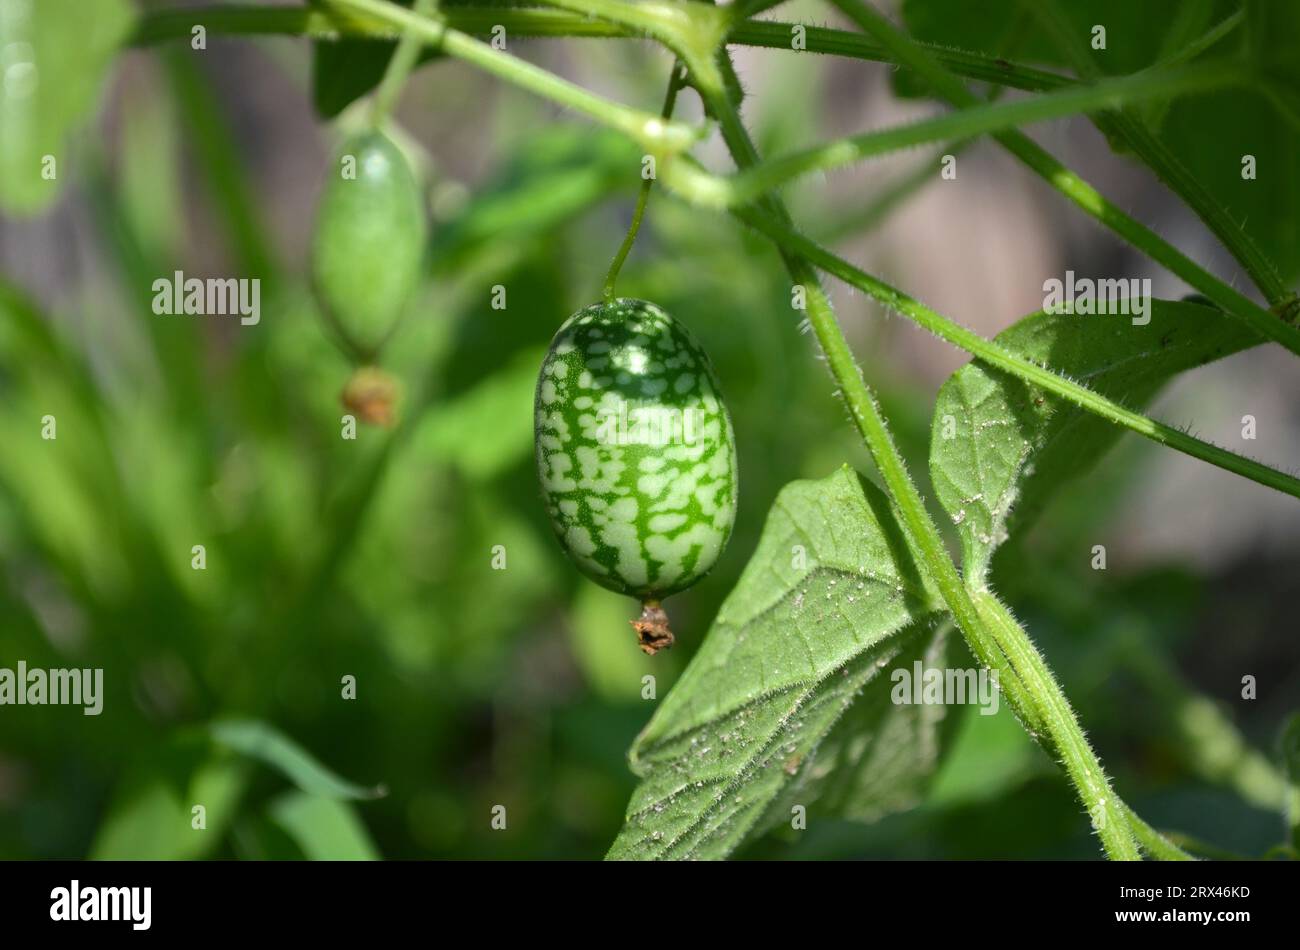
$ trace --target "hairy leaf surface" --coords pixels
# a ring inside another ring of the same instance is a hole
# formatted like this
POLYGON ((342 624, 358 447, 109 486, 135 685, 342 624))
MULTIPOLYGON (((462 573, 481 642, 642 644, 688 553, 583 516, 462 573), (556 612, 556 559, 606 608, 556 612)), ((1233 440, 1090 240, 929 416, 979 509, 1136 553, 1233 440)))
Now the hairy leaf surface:
POLYGON ((906 803, 933 759, 935 715, 924 707, 896 706, 888 701, 890 668, 943 648, 941 598, 921 576, 884 495, 846 466, 824 480, 792 482, 778 495, 753 558, 722 608, 702 647, 630 751, 633 768, 643 779, 629 805, 626 825, 610 851, 610 858, 719 858, 789 814, 793 804, 811 806, 833 764, 837 770, 839 814, 874 815, 906 803), (856 711, 852 729, 827 737, 851 706, 856 711), (847 773, 858 766, 872 770, 870 778, 855 782, 847 773))
MULTIPOLYGON (((994 551, 1020 523, 1033 516, 1065 481, 1085 470, 1119 439, 1121 429, 1005 372, 972 361, 948 379, 939 391, 932 426, 930 469, 937 496, 959 529, 968 584, 983 586, 994 551)), ((1176 374, 1257 344, 1260 340, 1238 322, 1210 307, 1151 299, 1150 324, 1134 325, 1128 315, 1032 314, 996 336, 1006 349, 1051 368, 1131 408, 1141 408, 1176 374)))

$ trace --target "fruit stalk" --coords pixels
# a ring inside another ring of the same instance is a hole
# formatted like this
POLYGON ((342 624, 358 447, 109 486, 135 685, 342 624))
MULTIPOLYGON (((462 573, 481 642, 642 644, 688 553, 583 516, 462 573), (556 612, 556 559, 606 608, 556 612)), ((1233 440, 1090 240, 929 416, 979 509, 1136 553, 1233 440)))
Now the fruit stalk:
POLYGON ((642 612, 639 618, 630 622, 637 633, 640 647, 647 655, 653 655, 660 649, 670 648, 675 643, 675 637, 669 625, 669 617, 657 599, 644 599, 642 603, 642 612))
MULTIPOLYGON (((614 300, 616 282, 620 271, 636 239, 655 177, 651 175, 643 178, 629 229, 608 271, 603 290, 603 298, 608 303, 614 300)), ((683 79, 680 62, 674 61, 660 116, 666 120, 671 118, 683 79)))

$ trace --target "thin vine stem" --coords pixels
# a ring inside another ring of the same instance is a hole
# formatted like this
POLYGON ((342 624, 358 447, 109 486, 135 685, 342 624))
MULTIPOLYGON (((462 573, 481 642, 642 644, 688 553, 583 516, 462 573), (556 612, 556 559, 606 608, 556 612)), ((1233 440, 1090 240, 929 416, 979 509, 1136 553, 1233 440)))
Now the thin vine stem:
MULTIPOLYGON (((407 78, 417 61, 421 49, 424 44, 420 37, 408 30, 404 33, 390 59, 384 74, 374 94, 371 109, 371 124, 380 129, 394 107, 407 78)), ((438 8, 438 0, 415 0, 411 12, 426 17, 435 14, 438 8)))
MULTIPOLYGON (((636 240, 646 208, 654 179, 654 175, 643 177, 629 228, 608 270, 603 289, 603 297, 606 302, 612 302, 615 297, 615 286, 622 267, 636 240)), ((661 114, 664 119, 671 118, 683 79, 680 63, 674 62, 668 82, 661 114)))
MULTIPOLYGON (((398 40, 401 31, 390 20, 361 14, 344 18, 323 9, 312 7, 272 7, 232 4, 149 11, 141 16, 130 42, 141 47, 188 38, 194 25, 202 24, 210 33, 234 36, 300 36, 321 41, 337 41, 344 38, 398 40)), ((447 7, 439 15, 448 28, 476 36, 489 36, 494 26, 502 26, 511 37, 641 39, 645 32, 620 24, 555 9, 447 7)), ((1044 91, 1074 84, 1072 77, 965 51, 926 46, 943 64, 963 76, 1029 91, 1044 91)), ((890 61, 883 47, 862 34, 831 28, 809 26, 805 28, 805 51, 871 61, 890 61)), ((749 20, 732 24, 727 44, 791 51, 792 29, 803 24, 749 20)))
MULTIPOLYGON (((1258 333, 1300 356, 1300 331, 1202 268, 1148 228, 1116 207, 1093 187, 1018 130, 996 132, 993 137, 1071 201, 1218 305, 1221 309, 1245 323, 1258 333)), ((928 82, 938 94, 961 110, 980 105, 980 101, 963 83, 910 38, 862 0, 831 0, 843 13, 880 42, 897 62, 908 67, 928 82)))
MULTIPOLYGON (((1006 679, 1020 704, 1026 702, 1014 684, 1018 673, 981 616, 954 565, 897 448, 878 405, 853 356, 812 264, 788 247, 778 245, 793 280, 807 289, 808 317, 844 401, 890 493, 905 529, 912 536, 953 617, 980 661, 1006 679)), ((1103 848, 1112 859, 1135 860, 1141 857, 1127 819, 1115 810, 1117 800, 1076 721, 1069 716, 1065 722, 1052 721, 1049 725, 1069 734, 1049 734, 1054 745, 1072 755, 1083 752, 1084 760, 1067 764, 1067 772, 1090 815, 1103 817, 1096 822, 1103 848), (1085 783, 1076 779, 1081 774, 1092 777, 1085 783), (1114 812, 1119 820, 1106 820, 1114 812)), ((757 164, 760 158, 734 106, 722 96, 706 97, 706 107, 719 122, 724 140, 739 169, 757 164)), ((762 199, 763 208, 785 225, 791 218, 778 198, 769 194, 762 199)), ((732 71, 726 53, 719 57, 728 72, 732 71)))
POLYGON ((687 125, 662 119, 658 116, 605 99, 528 62, 496 49, 448 26, 442 17, 422 16, 384 0, 327 0, 330 6, 343 14, 358 14, 380 20, 400 31, 409 31, 431 46, 470 63, 493 75, 625 133, 653 152, 671 154, 685 150, 699 137, 698 132, 687 125))
MULTIPOLYGON (((822 242, 833 242, 836 238, 859 233, 871 229, 916 193, 934 180, 934 168, 949 155, 956 157, 974 144, 975 139, 962 139, 942 143, 928 159, 918 164, 910 171, 876 194, 866 206, 840 214, 819 229, 822 242)), ((1029 20, 1022 11, 1009 27, 997 50, 997 56, 1010 55, 1023 39, 1023 27, 1029 20)), ((1008 87, 990 83, 986 101, 995 102, 1002 97, 1008 87)))
POLYGON ((944 140, 963 140, 1032 123, 1134 102, 1168 99, 1194 91, 1206 91, 1247 80, 1241 68, 1226 64, 1185 67, 1080 85, 1018 101, 990 103, 897 127, 850 136, 792 154, 768 160, 730 176, 703 173, 694 163, 674 163, 664 182, 691 201, 716 208, 729 208, 750 203, 761 194, 811 172, 826 171, 917 145, 944 140))
MULTIPOLYGON (((189 38, 194 25, 203 25, 209 33, 234 36, 299 36, 321 41, 337 41, 344 38, 397 40, 401 30, 387 19, 359 14, 344 18, 319 7, 268 7, 247 3, 149 11, 141 16, 131 39, 132 46, 147 46, 189 38)), ((547 38, 643 39, 646 34, 642 30, 557 9, 496 7, 482 8, 452 6, 442 10, 440 15, 447 28, 476 36, 489 36, 494 26, 502 26, 509 36, 547 38)), ((726 40, 727 44, 790 51, 792 31, 797 26, 805 29, 805 51, 875 62, 891 61, 884 47, 860 33, 788 22, 747 20, 733 23, 726 40)), ((1075 84, 1073 77, 975 53, 922 44, 937 59, 960 76, 1029 91, 1043 91, 1075 84)))
POLYGON ((800 234, 783 222, 749 208, 734 212, 740 219, 779 243, 790 252, 797 253, 826 272, 862 290, 892 310, 989 365, 1002 370, 1058 396, 1088 412, 1172 449, 1300 499, 1300 479, 1202 440, 1122 406, 1099 393, 1001 347, 996 341, 988 340, 839 257, 800 234))

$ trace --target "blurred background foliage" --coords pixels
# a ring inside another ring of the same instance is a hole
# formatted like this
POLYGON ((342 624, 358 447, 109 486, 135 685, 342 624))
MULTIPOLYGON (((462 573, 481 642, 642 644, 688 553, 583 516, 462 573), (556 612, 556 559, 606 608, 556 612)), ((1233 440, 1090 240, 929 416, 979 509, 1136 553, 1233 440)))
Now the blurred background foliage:
MULTIPOLYGON (((202 53, 183 43, 121 52, 104 78, 53 92, 40 131, 5 120, 3 178, 31 154, 58 153, 61 194, 8 195, 0 232, 0 666, 104 668, 104 714, 57 707, 0 707, 0 857, 601 857, 618 830, 633 782, 623 754, 651 711, 642 676, 668 691, 753 549, 772 498, 790 479, 823 476, 844 461, 870 471, 812 343, 791 311, 788 282, 771 247, 729 221, 656 194, 619 292, 655 300, 689 326, 713 357, 735 420, 743 487, 735 536, 714 574, 671 604, 680 647, 650 660, 637 652, 628 623, 634 605, 581 580, 553 543, 537 494, 532 459, 532 393, 541 354, 562 319, 594 298, 630 214, 641 158, 630 144, 442 59, 414 74, 397 115, 397 136, 427 180, 433 227, 428 279, 382 359, 403 390, 398 426, 341 439, 339 394, 352 368, 328 335, 305 280, 306 241, 330 153, 388 48, 210 36, 202 53), (189 276, 261 277, 262 320, 153 315, 151 283, 180 268, 189 276), (206 806, 207 831, 191 830, 191 805, 206 806), (492 806, 507 806, 508 828, 491 829, 492 806), (57 440, 41 439, 43 415, 57 417, 57 440), (190 567, 194 544, 206 546, 206 571, 190 567), (506 287, 506 309, 489 306, 494 285, 506 287), (494 546, 505 547, 507 569, 492 570, 494 546)), ((1054 665, 1120 791, 1149 820, 1234 852, 1259 855, 1279 840, 1278 727, 1300 703, 1300 651, 1295 632, 1300 520, 1259 488, 1126 437, 1099 468, 1061 497, 1029 538, 999 554, 995 579, 1054 665), (1112 552, 1107 572, 1088 568, 1094 543, 1112 552), (1260 677, 1259 699, 1240 700, 1243 674, 1260 677)), ((989 334, 1039 306, 1042 280, 1071 268, 1155 277, 1164 296, 1180 287, 1078 218, 988 143, 963 152, 960 188, 916 187, 914 154, 787 189, 801 222, 923 298, 989 334)), ((1005 710, 990 718, 959 711, 958 738, 924 804, 868 826, 811 820, 807 833, 770 836, 749 857, 1097 857, 1098 851, 1068 787, 1005 710)), ((743 50, 748 117, 765 154, 927 110, 895 95, 888 67, 743 50)), ((836 288, 847 330, 917 476, 923 479, 934 388, 962 358, 836 288)), ((1258 454, 1278 464, 1297 458, 1300 396, 1286 362, 1254 350, 1204 371, 1166 396, 1157 414, 1228 432, 1245 410, 1273 424, 1258 454)), ((670 63, 647 43, 513 40, 511 49, 613 96, 654 108, 670 63)), ((1183 247, 1207 248, 1203 231, 1149 176, 1110 153, 1081 119, 1034 132, 1183 247)), ((52 30, 86 37, 80 69, 96 73, 131 29, 126 0, 41 1, 52 30)), ((914 28, 940 41, 945 18, 909 1, 914 28)), ((1296 209, 1274 205, 1277 241, 1296 240, 1296 209)), ((824 4, 783 6, 781 17, 823 22, 824 4)), ((1141 45, 1119 71, 1145 66, 1151 50, 1141 45)))

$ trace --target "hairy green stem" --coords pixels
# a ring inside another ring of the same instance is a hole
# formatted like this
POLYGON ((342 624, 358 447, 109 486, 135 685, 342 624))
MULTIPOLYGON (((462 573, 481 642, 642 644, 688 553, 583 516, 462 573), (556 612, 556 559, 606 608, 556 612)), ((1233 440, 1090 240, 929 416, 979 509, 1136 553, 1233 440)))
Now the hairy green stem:
POLYGON ((1088 809, 1094 827, 1104 842, 1115 829, 1124 829, 1117 837, 1134 850, 1125 857, 1137 858, 1130 824, 1123 804, 1110 788, 1106 775, 1081 729, 1071 707, 1047 665, 1019 623, 1005 606, 988 589, 973 593, 975 605, 998 647, 1007 657, 1020 682, 1024 684, 1039 726, 1044 731, 1088 809))
POLYGON ((698 138, 697 132, 688 126, 602 98, 541 68, 496 49, 448 26, 441 17, 424 17, 384 0, 326 0, 342 14, 359 14, 386 22, 399 31, 409 31, 431 46, 470 63, 498 77, 627 134, 653 152, 671 154, 685 150, 698 138))
MULTIPOLYGON (((1300 356, 1300 331, 1196 264, 1167 242, 1107 200, 1097 190, 1018 130, 993 133, 999 142, 1075 204, 1217 304, 1229 314, 1241 320, 1265 338, 1279 343, 1300 356)), ((831 0, 837 7, 880 42, 897 62, 917 72, 939 95, 963 110, 980 104, 980 100, 928 52, 862 0, 831 0)))
POLYGON ((719 209, 751 203, 756 197, 806 173, 842 167, 871 157, 930 142, 949 139, 961 140, 1034 122, 1105 108, 1110 109, 1123 103, 1172 98, 1191 91, 1217 88, 1247 79, 1242 69, 1224 64, 1177 68, 1168 72, 1105 80, 1011 102, 991 103, 894 128, 854 135, 762 163, 727 177, 702 172, 694 163, 672 163, 664 182, 691 201, 719 209))
MULTIPOLYGON (((608 270, 603 289, 603 297, 607 303, 615 299, 615 287, 619 273, 636 239, 645 211, 655 176, 645 176, 640 185, 631 223, 623 241, 608 270)), ((682 77, 679 62, 674 62, 668 83, 661 115, 665 119, 670 118, 674 109, 678 93, 681 87, 682 77)))
MULTIPOLYGON (((955 567, 894 442, 874 396, 864 380, 811 263, 792 248, 780 248, 793 281, 805 287, 808 318, 845 403, 889 491, 904 527, 914 540, 953 617, 980 660, 1011 683, 1018 674, 981 615, 955 567)), ((1104 816, 1097 829, 1107 855, 1115 859, 1138 859, 1140 855, 1127 820, 1107 821, 1117 800, 1094 758, 1068 765, 1070 779, 1087 774, 1089 782, 1074 781, 1076 790, 1091 814, 1104 816)), ((706 99, 706 107, 719 122, 724 140, 739 169, 755 166, 760 158, 734 106, 721 95, 706 99)), ((1076 721, 1063 723, 1054 719, 1050 725, 1065 730, 1051 739, 1072 756, 1082 748, 1091 752, 1076 721)), ((791 219, 777 197, 768 194, 761 202, 767 213, 785 225, 791 219)), ((719 57, 730 72, 729 57, 719 57)))
POLYGON ((741 209, 735 213, 745 222, 832 275, 860 289, 898 313, 991 366, 1006 371, 1116 425, 1127 428, 1155 442, 1300 499, 1300 479, 1197 438, 1124 407, 1097 392, 1011 352, 929 308, 913 298, 838 257, 793 230, 789 225, 751 209, 741 209))
POLYGON ((1151 826, 1124 802, 1120 801, 1120 805, 1140 846, 1150 855, 1157 860, 1166 861, 1194 861, 1198 859, 1179 846, 1167 836, 1151 826))

